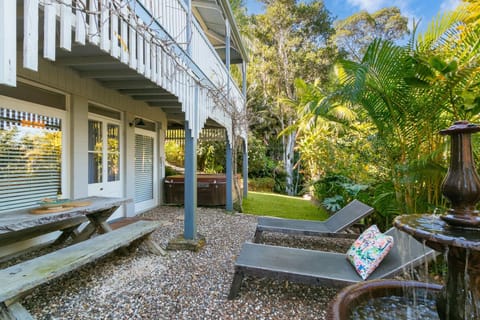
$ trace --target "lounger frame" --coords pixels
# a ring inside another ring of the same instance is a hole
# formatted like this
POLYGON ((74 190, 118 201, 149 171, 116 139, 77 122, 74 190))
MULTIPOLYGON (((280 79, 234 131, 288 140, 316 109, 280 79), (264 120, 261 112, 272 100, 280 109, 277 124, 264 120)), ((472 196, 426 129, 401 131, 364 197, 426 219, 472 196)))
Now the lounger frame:
MULTIPOLYGON (((320 285, 339 288, 362 281, 362 279, 347 260, 345 254, 339 253, 259 244, 246 242, 243 246, 235 264, 234 276, 228 298, 233 300, 238 294, 245 276, 265 277, 315 285, 320 285)), ((405 270, 418 266, 434 257, 435 251, 420 243, 411 236, 396 229, 392 228, 385 233, 394 236, 394 246, 378 268, 372 273, 368 279, 374 279, 389 278, 405 270)))

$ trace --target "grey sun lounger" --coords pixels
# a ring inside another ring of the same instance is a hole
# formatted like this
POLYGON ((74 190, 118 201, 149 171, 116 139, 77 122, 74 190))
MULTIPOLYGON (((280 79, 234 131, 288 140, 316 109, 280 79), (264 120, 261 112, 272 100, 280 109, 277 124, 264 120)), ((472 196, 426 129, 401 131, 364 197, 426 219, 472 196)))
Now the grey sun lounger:
MULTIPOLYGON (((259 244, 247 242, 243 246, 235 264, 234 276, 228 298, 233 299, 237 296, 245 276, 252 276, 272 278, 315 285, 321 285, 338 288, 363 281, 343 253, 328 252, 313 250, 259 244)), ((425 246, 409 235, 392 227, 385 233, 394 237, 394 246, 379 266, 370 276, 367 280, 391 277, 409 268, 415 267, 434 257, 435 251, 425 246)))
POLYGON ((260 242, 263 231, 306 235, 331 237, 332 236, 341 236, 336 234, 339 233, 373 212, 373 208, 357 200, 354 200, 334 214, 328 219, 324 221, 298 220, 277 218, 263 217, 258 218, 257 228, 255 232, 254 241, 256 243, 260 242))

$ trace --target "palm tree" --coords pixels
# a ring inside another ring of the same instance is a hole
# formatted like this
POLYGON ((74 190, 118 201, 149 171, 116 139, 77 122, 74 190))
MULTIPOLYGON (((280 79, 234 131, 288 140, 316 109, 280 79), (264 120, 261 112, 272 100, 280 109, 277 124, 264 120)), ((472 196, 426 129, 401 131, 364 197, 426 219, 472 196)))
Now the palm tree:
POLYGON ((419 37, 413 60, 416 66, 417 72, 412 79, 414 85, 432 87, 432 93, 438 95, 438 99, 443 102, 440 106, 456 119, 478 120, 478 114, 480 110, 480 104, 478 100, 478 90, 480 78, 479 64, 480 58, 480 25, 478 21, 478 13, 468 11, 480 9, 480 4, 473 3, 456 11, 447 13, 430 25, 426 33, 419 37))
MULTIPOLYGON (((342 61, 338 64, 337 73, 342 87, 337 93, 350 103, 363 108, 377 129, 377 138, 389 165, 392 197, 385 197, 383 193, 377 198, 395 202, 399 212, 415 212, 428 209, 428 205, 441 205, 440 184, 445 173, 445 141, 438 134, 439 130, 448 126, 456 119, 477 120, 480 109, 480 96, 479 33, 478 14, 464 14, 466 8, 461 8, 456 12, 446 14, 431 24, 426 33, 404 46, 400 46, 388 41, 376 40, 370 44, 361 62, 342 61)), ((479 6, 473 3, 468 6, 479 6)))

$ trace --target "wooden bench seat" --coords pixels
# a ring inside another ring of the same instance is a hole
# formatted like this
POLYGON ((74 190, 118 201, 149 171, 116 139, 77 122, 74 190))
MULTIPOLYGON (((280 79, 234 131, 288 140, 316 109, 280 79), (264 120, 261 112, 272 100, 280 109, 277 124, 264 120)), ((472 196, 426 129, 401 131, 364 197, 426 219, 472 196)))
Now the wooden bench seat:
POLYGON ((66 247, 54 252, 9 267, 0 271, 0 278, 2 281, 0 288, 0 319, 8 319, 9 313, 12 320, 17 317, 12 313, 16 313, 23 308, 17 303, 7 306, 6 302, 40 285, 76 269, 112 252, 117 249, 127 246, 136 240, 147 236, 162 224, 158 221, 139 221, 76 244, 66 247))

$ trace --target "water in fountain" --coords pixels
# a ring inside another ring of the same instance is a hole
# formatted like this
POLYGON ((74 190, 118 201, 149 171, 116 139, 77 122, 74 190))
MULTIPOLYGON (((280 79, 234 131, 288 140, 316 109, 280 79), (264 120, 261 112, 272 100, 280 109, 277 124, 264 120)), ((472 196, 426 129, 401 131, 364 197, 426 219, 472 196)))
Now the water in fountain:
POLYGON ((419 319, 426 320, 438 320, 439 318, 436 306, 436 300, 426 297, 426 292, 414 290, 416 291, 415 297, 405 296, 390 296, 380 297, 364 301, 355 307, 352 311, 350 318, 352 320, 400 319, 407 320, 415 320, 419 319), (416 296, 418 293, 421 296, 416 296))
MULTIPOLYGON (((422 319, 423 320, 439 320, 436 301, 438 291, 431 287, 426 282, 426 287, 417 287, 410 282, 399 282, 402 289, 395 292, 390 291, 388 294, 365 299, 352 308, 349 320, 380 320, 389 319, 412 320, 422 319)), ((413 266, 408 270, 404 270, 406 278, 415 279, 418 275, 418 271, 413 266)), ((429 265, 427 255, 423 265, 425 275, 428 274, 429 265)), ((409 248, 399 248, 400 251, 405 250, 409 250, 409 248)), ((426 246, 423 242, 426 251, 426 246)))
POLYGON ((411 320, 421 319, 424 320, 439 320, 436 307, 436 298, 442 286, 414 281, 386 280, 370 280, 352 285, 341 291, 330 306, 327 315, 327 319, 336 320, 383 320, 388 319, 411 320))

